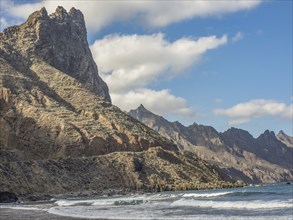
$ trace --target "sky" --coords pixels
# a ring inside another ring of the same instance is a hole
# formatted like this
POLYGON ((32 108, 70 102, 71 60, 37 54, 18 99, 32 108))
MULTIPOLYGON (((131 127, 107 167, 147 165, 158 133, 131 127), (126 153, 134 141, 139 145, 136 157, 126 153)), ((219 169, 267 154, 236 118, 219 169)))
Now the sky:
POLYGON ((278 133, 280 129, 292 136, 292 103, 293 99, 292 88, 292 1, 250 0, 243 1, 237 0, 218 1, 210 0, 178 1, 100 1, 96 0, 70 1, 0 0, 1 16, 1 31, 6 27, 24 22, 28 15, 44 6, 51 14, 59 4, 68 10, 73 7, 81 10, 85 17, 88 33, 88 40, 94 59, 98 66, 99 74, 108 84, 113 104, 125 111, 136 108, 141 104, 151 111, 172 121, 178 121, 185 125, 196 124, 211 125, 221 132, 231 127, 235 127, 247 130, 256 138, 267 129, 278 133))

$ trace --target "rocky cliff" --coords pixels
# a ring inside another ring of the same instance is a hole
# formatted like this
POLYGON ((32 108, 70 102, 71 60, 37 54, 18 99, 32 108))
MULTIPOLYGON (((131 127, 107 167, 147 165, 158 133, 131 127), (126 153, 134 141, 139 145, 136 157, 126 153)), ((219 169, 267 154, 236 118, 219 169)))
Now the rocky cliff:
POLYGON ((184 126, 178 122, 170 122, 160 116, 154 114, 146 109, 141 104, 136 110, 131 110, 128 114, 157 131, 164 136, 174 141, 182 150, 186 150, 194 152, 203 159, 210 163, 218 165, 226 175, 226 178, 234 180, 241 179, 248 183, 265 183, 279 181, 288 181, 293 179, 293 152, 291 147, 284 144, 290 140, 290 137, 286 135, 280 135, 276 136, 273 132, 266 131, 256 139, 248 132, 240 129, 232 128, 223 133, 219 133, 211 126, 198 125, 195 123, 187 127, 184 126), (279 139, 285 140, 282 143, 279 139))
POLYGON ((103 80, 99 77, 97 67, 92 57, 87 41, 87 34, 83 15, 80 11, 73 8, 68 12, 62 7, 58 7, 54 14, 48 15, 46 9, 44 8, 31 14, 25 23, 21 25, 6 28, 0 36, 1 42, 1 55, 14 64, 20 63, 21 68, 28 68, 34 63, 38 63, 42 61, 68 75, 76 79, 91 91, 110 102, 110 98, 107 86, 103 80))
POLYGON ((148 190, 183 189, 229 186, 232 184, 224 182, 219 175, 216 167, 211 166, 193 154, 181 154, 174 143, 126 114, 117 107, 112 105, 107 86, 98 75, 98 71, 88 46, 84 19, 81 12, 73 8, 68 12, 59 6, 54 14, 48 15, 45 8, 32 14, 25 23, 5 29, 0 35, 0 180, 1 191, 13 192, 18 195, 51 194, 102 191, 106 189, 135 189, 148 190))

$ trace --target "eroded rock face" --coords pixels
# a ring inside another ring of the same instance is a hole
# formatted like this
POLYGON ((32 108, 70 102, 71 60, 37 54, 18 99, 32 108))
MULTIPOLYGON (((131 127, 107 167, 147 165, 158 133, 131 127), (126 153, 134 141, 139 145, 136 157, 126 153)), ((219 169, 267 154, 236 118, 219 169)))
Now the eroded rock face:
POLYGON ((76 79, 41 61, 32 64, 28 70, 22 72, 18 71, 5 60, 0 58, 1 67, 0 78, 3 84, 0 100, 1 104, 0 126, 2 131, 6 131, 0 135, 3 160, 17 159, 40 159, 70 157, 90 156, 104 154, 116 151, 141 151, 156 146, 161 146, 166 149, 176 149, 176 145, 149 128, 135 120, 110 103, 101 98, 94 93, 87 89, 76 79), (4 155, 12 155, 9 157, 4 155))
MULTIPOLYGON (((0 34, 1 43, 0 47, 3 53, 18 55, 18 59, 26 62, 26 66, 30 66, 31 63, 37 63, 41 60, 61 71, 75 78, 89 89, 109 102, 111 101, 107 85, 99 76, 97 67, 92 57, 92 55, 87 42, 87 34, 83 15, 80 11, 73 8, 68 12, 63 7, 58 7, 55 13, 48 15, 46 9, 44 8, 31 14, 28 19, 24 24, 7 28, 0 34)), ((13 63, 16 59, 14 57, 10 57, 13 63)))

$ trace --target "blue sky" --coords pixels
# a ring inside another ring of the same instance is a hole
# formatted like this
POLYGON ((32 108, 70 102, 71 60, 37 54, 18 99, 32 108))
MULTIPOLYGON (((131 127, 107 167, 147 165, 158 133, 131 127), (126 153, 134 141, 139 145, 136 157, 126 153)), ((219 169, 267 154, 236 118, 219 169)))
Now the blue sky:
POLYGON ((108 84, 114 104, 125 110, 136 108, 141 103, 150 110, 172 121, 177 120, 186 125, 196 123, 214 126, 218 131, 223 131, 232 126, 248 130, 255 137, 267 129, 277 132, 281 130, 292 136, 292 1, 239 1, 235 0, 223 1, 188 1, 184 2, 142 1, 109 1, 11 1, 5 0, 1 3, 1 30, 6 26, 21 23, 33 11, 45 6, 50 13, 54 11, 57 5, 62 5, 67 9, 73 6, 79 9, 84 13, 88 29, 88 40, 102 77, 108 84))

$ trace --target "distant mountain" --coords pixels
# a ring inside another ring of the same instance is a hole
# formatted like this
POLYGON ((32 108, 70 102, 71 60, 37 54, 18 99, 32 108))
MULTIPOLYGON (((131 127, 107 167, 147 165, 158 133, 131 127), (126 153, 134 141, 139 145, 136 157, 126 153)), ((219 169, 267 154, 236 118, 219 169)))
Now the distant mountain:
POLYGON ((45 8, 30 15, 26 22, 20 25, 6 28, 0 35, 0 191, 12 192, 18 195, 52 194, 67 193, 100 193, 104 190, 119 190, 123 191, 138 190, 154 191, 221 187, 234 185, 222 180, 215 167, 209 165, 194 154, 186 152, 179 152, 176 144, 128 115, 112 104, 106 83, 99 77, 98 70, 88 46, 85 23, 83 15, 79 10, 72 8, 68 13, 63 7, 58 7, 54 13, 49 16, 45 8))
POLYGON ((279 165, 286 168, 291 169, 292 167, 292 157, 293 153, 292 149, 285 145, 285 144, 278 140, 274 132, 267 130, 257 138, 255 139, 246 131, 240 129, 232 128, 227 131, 221 134, 224 141, 226 143, 230 146, 236 146, 243 150, 253 153, 258 157, 271 163, 279 165))
POLYGON ((181 150, 186 150, 195 152, 203 159, 210 163, 218 165, 222 170, 225 177, 234 180, 239 178, 249 183, 263 183, 279 181, 287 181, 293 179, 293 149, 284 143, 290 142, 290 137, 284 134, 276 136, 274 132, 266 131, 256 139, 247 131, 240 129, 232 128, 222 133, 217 132, 214 128, 210 126, 198 125, 195 123, 187 127, 177 122, 170 122, 160 116, 154 114, 141 105, 137 109, 129 111, 129 115, 157 131, 164 136, 174 141, 179 146, 181 150), (283 142, 278 139, 282 138, 283 142))

